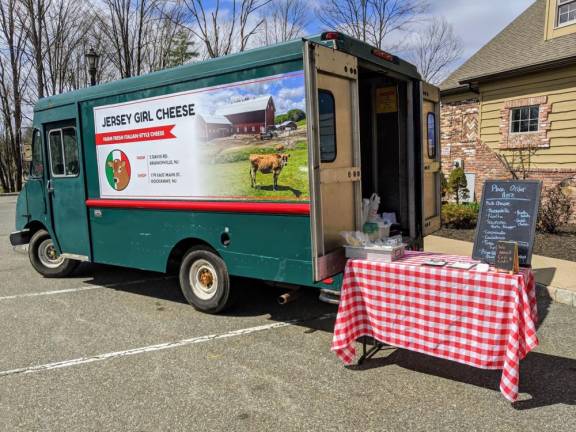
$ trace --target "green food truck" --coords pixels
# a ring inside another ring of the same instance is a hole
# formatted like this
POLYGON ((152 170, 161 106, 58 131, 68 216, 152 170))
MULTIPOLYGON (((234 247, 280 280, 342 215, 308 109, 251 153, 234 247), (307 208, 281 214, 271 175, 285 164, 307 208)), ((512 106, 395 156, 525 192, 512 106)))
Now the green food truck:
POLYGON ((422 81, 415 67, 395 56, 337 32, 333 32, 113 82, 39 100, 34 109, 32 151, 28 179, 17 201, 16 230, 10 237, 12 245, 27 245, 32 266, 45 277, 65 277, 82 261, 164 272, 178 265, 180 286, 188 302, 201 311, 216 313, 229 306, 232 298, 231 276, 247 277, 283 284, 318 288, 324 296, 337 299, 345 263, 340 231, 361 229, 362 199, 376 193, 381 197, 381 211, 394 213, 405 241, 414 249, 422 248, 422 238, 440 227, 439 90, 422 81))

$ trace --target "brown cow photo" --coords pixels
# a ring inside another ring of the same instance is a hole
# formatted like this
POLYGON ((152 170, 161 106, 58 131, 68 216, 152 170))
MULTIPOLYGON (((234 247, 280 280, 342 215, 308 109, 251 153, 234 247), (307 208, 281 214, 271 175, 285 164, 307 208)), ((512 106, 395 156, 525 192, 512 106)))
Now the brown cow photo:
POLYGON ((250 166, 251 188, 257 188, 256 175, 259 171, 263 174, 273 174, 273 190, 278 192, 278 178, 283 168, 287 165, 290 155, 285 153, 280 154, 253 154, 249 156, 250 166))
POLYGON ((126 167, 126 160, 115 159, 107 162, 108 166, 113 169, 113 174, 114 186, 115 190, 120 191, 124 190, 128 186, 130 179, 130 174, 126 167))

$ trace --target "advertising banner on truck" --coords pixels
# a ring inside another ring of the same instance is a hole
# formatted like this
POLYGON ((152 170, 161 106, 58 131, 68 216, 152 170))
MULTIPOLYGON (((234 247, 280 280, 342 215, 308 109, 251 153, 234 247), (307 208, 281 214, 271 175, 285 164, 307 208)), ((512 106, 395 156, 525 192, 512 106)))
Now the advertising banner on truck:
POLYGON ((156 199, 305 200, 309 199, 305 101, 303 71, 298 71, 259 79, 165 95, 94 108, 95 136, 99 177, 100 197, 108 199, 156 199))

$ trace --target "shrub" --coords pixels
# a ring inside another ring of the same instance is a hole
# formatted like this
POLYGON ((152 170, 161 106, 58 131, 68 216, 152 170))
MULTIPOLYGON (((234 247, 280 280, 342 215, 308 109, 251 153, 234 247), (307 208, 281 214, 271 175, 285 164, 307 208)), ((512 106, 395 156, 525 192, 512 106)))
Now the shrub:
POLYGON ((478 214, 480 209, 480 204, 477 202, 473 202, 465 204, 472 209, 478 214))
POLYGON ((305 112, 300 109, 292 109, 288 111, 287 116, 289 120, 296 122, 303 120, 306 118, 305 112))
POLYGON ((556 234, 559 227, 568 223, 572 212, 573 203, 567 193, 564 190, 561 184, 556 186, 545 190, 540 205, 538 214, 537 227, 539 231, 547 232, 551 234, 556 234))
POLYGON ((479 207, 477 203, 465 204, 448 203, 442 206, 442 221, 445 226, 450 228, 463 229, 474 228, 476 224, 478 216, 479 207))
POLYGON ((447 180, 445 175, 442 171, 441 173, 441 186, 442 200, 443 202, 447 200, 449 192, 448 180, 447 180))
POLYGON ((464 170, 460 167, 453 169, 450 173, 448 180, 448 190, 453 196, 457 204, 459 204, 461 200, 466 200, 469 196, 469 191, 467 187, 467 181, 464 170))

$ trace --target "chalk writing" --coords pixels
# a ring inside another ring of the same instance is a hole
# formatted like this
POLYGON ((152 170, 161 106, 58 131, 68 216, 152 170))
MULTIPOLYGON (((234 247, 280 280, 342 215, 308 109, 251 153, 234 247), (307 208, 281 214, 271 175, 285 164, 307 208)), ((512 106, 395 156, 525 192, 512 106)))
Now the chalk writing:
POLYGON ((526 180, 518 180, 516 181, 486 181, 484 186, 480 213, 476 231, 474 246, 473 257, 492 264, 495 262, 498 242, 505 241, 512 241, 518 243, 518 253, 520 265, 530 265, 536 220, 538 211, 541 185, 540 181, 526 180))

